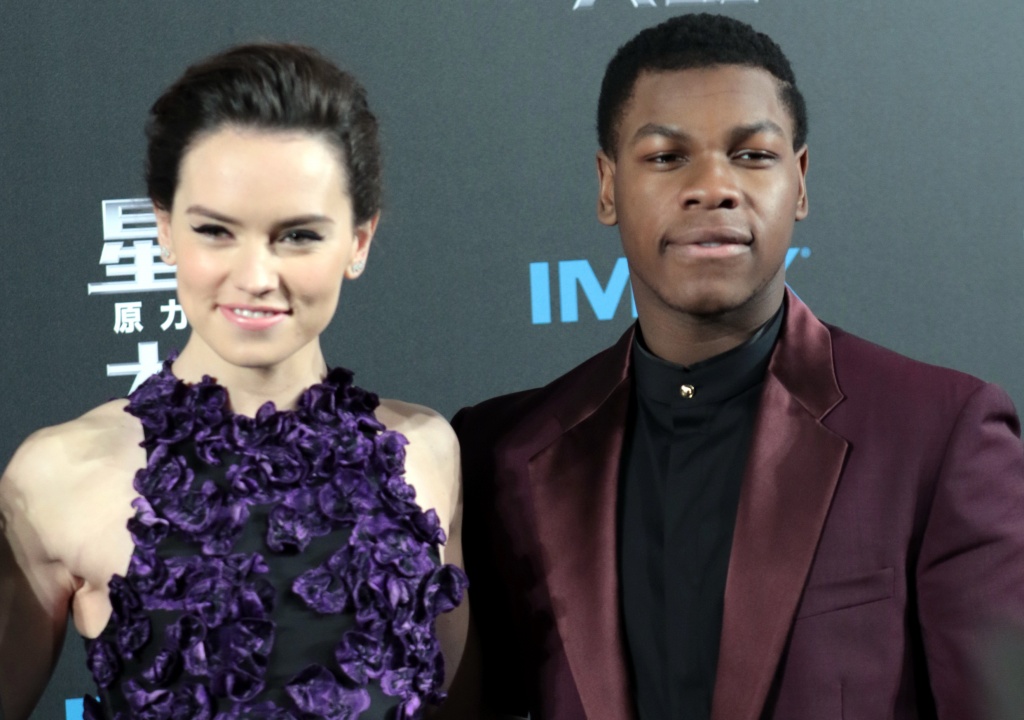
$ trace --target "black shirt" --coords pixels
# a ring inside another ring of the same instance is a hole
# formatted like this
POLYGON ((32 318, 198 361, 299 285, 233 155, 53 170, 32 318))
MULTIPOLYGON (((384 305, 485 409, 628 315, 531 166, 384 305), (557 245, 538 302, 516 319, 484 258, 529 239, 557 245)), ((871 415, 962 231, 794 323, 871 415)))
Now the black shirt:
POLYGON ((686 368, 660 359, 645 349, 639 331, 631 354, 635 389, 624 448, 620 483, 619 566, 622 607, 639 720, 709 720, 722 622, 723 596, 741 483, 749 450, 765 372, 784 317, 782 308, 744 345, 686 368))

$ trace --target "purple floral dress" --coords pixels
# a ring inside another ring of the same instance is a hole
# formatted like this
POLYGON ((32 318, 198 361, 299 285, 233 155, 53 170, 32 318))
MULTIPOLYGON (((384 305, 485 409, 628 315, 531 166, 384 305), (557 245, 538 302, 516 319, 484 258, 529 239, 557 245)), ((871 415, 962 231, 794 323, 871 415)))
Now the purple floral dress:
POLYGON ((406 438, 383 427, 372 414, 378 397, 353 386, 351 372, 337 369, 302 394, 295 411, 279 412, 267 402, 252 419, 229 412, 226 391, 208 378, 192 386, 175 379, 167 366, 132 393, 127 410, 143 423, 149 462, 134 479, 136 516, 128 522, 136 546, 126 576, 113 576, 108 589, 114 613, 100 637, 86 642, 89 668, 99 688, 99 700, 87 696, 85 719, 140 720, 278 720, 415 718, 442 698, 443 659, 433 629, 435 617, 459 604, 467 580, 459 568, 439 564, 437 548, 445 539, 434 510, 422 511, 403 477, 406 438))

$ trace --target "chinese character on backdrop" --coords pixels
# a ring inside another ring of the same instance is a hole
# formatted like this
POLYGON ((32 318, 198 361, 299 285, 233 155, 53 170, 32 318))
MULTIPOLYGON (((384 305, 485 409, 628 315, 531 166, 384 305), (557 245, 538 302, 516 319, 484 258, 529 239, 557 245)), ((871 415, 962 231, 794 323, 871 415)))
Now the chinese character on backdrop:
POLYGON ((88 294, 109 294, 131 292, 172 291, 176 289, 176 279, 172 277, 157 277, 161 275, 175 275, 175 268, 159 262, 159 248, 156 238, 155 214, 149 199, 103 200, 104 244, 99 263, 104 266, 106 277, 127 278, 115 281, 88 283, 88 294))
POLYGON ((130 334, 137 331, 140 332, 144 330, 141 320, 142 301, 131 302, 115 303, 115 315, 114 332, 120 334, 130 334))
POLYGON ((108 377, 133 376, 134 380, 129 392, 134 391, 145 379, 161 370, 162 365, 157 342, 139 342, 137 347, 138 359, 132 362, 124 363, 109 363, 106 367, 108 377))
POLYGON ((161 324, 160 329, 166 331, 173 324, 174 329, 179 330, 187 328, 187 320, 182 307, 175 298, 171 298, 167 304, 161 306, 160 309, 166 315, 166 319, 161 324))
MULTIPOLYGON (((156 292, 174 293, 177 285, 175 268, 162 262, 157 237, 156 217, 151 202, 146 198, 102 200, 103 245, 98 264, 104 267, 105 281, 87 283, 88 295, 103 296, 129 293, 156 292)), ((161 369, 162 365, 158 342, 145 338, 147 325, 143 300, 132 300, 114 303, 114 321, 113 330, 116 335, 141 335, 130 351, 136 357, 133 361, 106 363, 106 376, 111 377, 132 377, 132 391, 148 377, 161 369)), ((181 306, 173 296, 158 306, 164 318, 159 327, 162 332, 185 330, 188 324, 181 306)), ((153 329, 148 333, 152 339, 153 329)))

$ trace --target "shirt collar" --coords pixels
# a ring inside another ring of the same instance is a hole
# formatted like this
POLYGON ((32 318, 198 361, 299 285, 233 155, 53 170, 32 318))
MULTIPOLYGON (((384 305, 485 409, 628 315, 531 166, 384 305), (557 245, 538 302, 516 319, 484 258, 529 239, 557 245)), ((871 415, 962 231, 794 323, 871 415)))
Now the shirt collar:
POLYGON ((671 405, 700 406, 721 403, 744 392, 762 381, 776 340, 782 325, 785 304, 746 341, 735 348, 687 367, 669 362, 654 355, 644 345, 639 326, 634 339, 632 351, 634 377, 638 395, 646 401, 671 405))

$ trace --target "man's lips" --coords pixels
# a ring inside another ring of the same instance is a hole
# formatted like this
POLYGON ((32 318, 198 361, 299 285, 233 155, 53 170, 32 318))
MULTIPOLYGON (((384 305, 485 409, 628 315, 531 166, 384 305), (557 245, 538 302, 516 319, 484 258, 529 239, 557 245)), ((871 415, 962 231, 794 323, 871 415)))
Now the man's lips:
POLYGON ((695 228, 672 234, 665 238, 665 243, 671 245, 722 245, 729 244, 750 245, 753 240, 751 234, 738 228, 728 227, 705 227, 703 228, 695 228))
POLYGON ((749 253, 753 238, 749 233, 737 228, 725 227, 708 227, 691 229, 666 237, 663 243, 663 250, 671 250, 686 257, 714 259, 733 257, 749 253))

